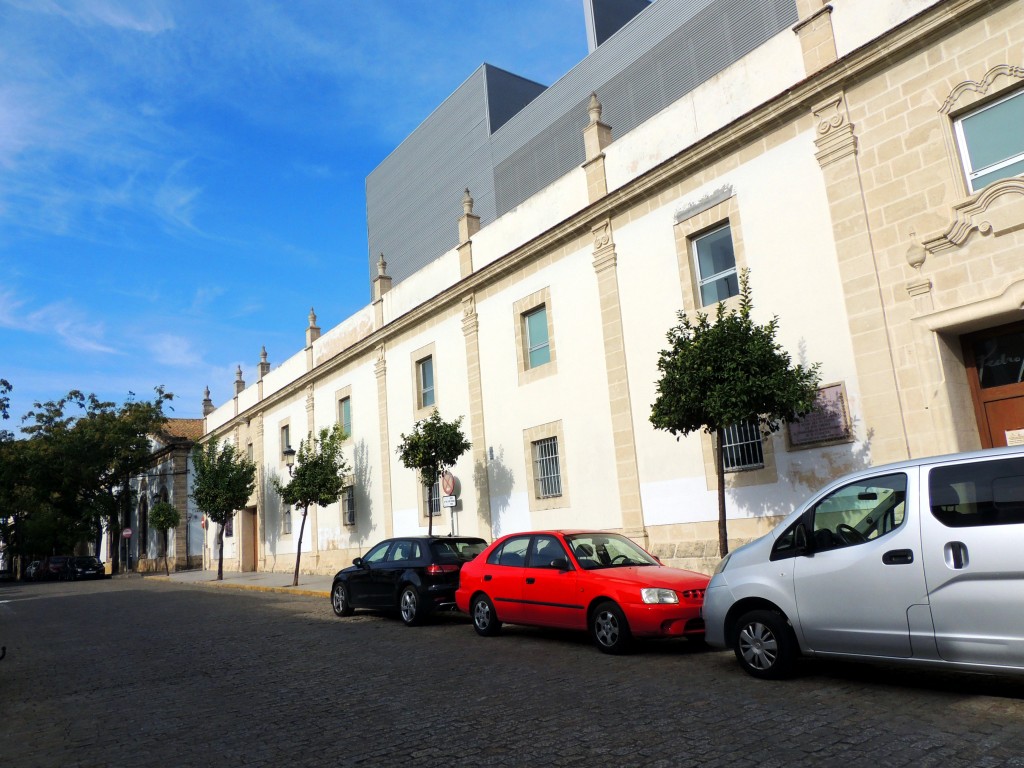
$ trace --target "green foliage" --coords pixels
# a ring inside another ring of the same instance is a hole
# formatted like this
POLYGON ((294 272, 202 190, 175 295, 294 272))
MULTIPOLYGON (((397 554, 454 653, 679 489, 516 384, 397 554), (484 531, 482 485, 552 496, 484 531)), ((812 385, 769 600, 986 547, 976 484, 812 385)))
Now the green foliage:
POLYGON ((151 526, 163 534, 165 534, 170 530, 174 529, 180 524, 181 518, 180 512, 171 504, 165 501, 159 501, 153 505, 149 512, 148 519, 151 526))
POLYGON ((668 331, 669 348, 660 352, 657 367, 661 374, 650 418, 652 425, 679 437, 701 429, 716 436, 716 466, 718 475, 720 551, 723 557, 728 551, 727 543, 721 430, 734 425, 756 421, 765 435, 778 430, 783 423, 797 419, 811 412, 815 406, 820 366, 792 365, 790 356, 775 339, 778 328, 778 317, 763 325, 755 324, 751 316, 753 307, 748 273, 745 269, 740 276, 739 308, 726 309, 725 302, 719 303, 714 321, 705 313, 698 312, 694 323, 682 310, 678 314, 679 324, 668 331))
POLYGON ((321 429, 315 440, 301 440, 297 454, 292 476, 286 484, 275 478, 273 483, 285 504, 296 505, 306 508, 311 505, 325 507, 338 501, 344 487, 344 476, 351 471, 341 454, 343 442, 346 436, 340 425, 336 424, 331 427, 321 429))
POLYGON ((397 453, 404 467, 418 471, 421 483, 426 487, 430 487, 437 481, 440 474, 455 465, 460 457, 473 445, 466 440, 461 429, 462 417, 450 422, 443 421, 436 407, 429 418, 416 422, 413 430, 409 435, 401 434, 401 441, 397 448, 397 453))
POLYGON ((213 522, 223 526, 236 510, 244 508, 255 488, 256 467, 230 443, 220 444, 212 438, 209 442, 195 446, 192 453, 194 472, 194 481, 191 495, 199 510, 213 522))

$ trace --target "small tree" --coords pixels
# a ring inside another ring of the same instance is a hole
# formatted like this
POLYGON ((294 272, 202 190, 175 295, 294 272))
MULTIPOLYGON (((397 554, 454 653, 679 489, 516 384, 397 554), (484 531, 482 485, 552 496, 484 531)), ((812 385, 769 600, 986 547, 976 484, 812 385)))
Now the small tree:
MULTIPOLYGON (((458 460, 473 445, 464 438, 461 428, 462 416, 451 422, 443 422, 436 407, 429 418, 416 422, 413 431, 408 435, 402 434, 397 452, 405 468, 419 471, 421 482, 426 489, 431 488, 443 472, 455 465, 458 460)), ((428 535, 432 535, 432 515, 428 509, 428 535)))
POLYGON ((180 512, 167 501, 158 501, 149 512, 149 523, 162 534, 165 563, 165 571, 169 576, 168 548, 168 531, 177 527, 180 523, 180 512))
POLYGON ((254 490, 256 470, 255 464, 239 453, 231 443, 220 446, 215 438, 207 443, 195 446, 192 453, 195 477, 191 495, 199 510, 220 527, 218 535, 218 569, 217 580, 223 580, 223 550, 224 528, 228 519, 236 510, 244 507, 254 490))
POLYGON ((331 427, 321 429, 317 438, 301 441, 290 481, 285 485, 275 478, 273 483, 286 505, 296 505, 302 507, 302 514, 293 581, 293 587, 298 585, 302 541, 309 505, 325 507, 339 500, 344 488, 344 477, 350 470, 341 454, 342 444, 346 435, 339 423, 331 427))
POLYGON ((724 429, 738 424, 757 423, 765 436, 778 430, 782 424, 802 417, 814 409, 820 366, 791 366, 790 356, 775 340, 778 323, 777 316, 765 325, 756 325, 751 318, 752 304, 748 270, 741 272, 739 309, 726 310, 725 303, 719 303, 714 324, 706 313, 697 312, 695 324, 682 310, 677 314, 680 324, 668 331, 669 348, 660 352, 657 366, 661 374, 650 418, 651 424, 678 437, 702 429, 715 437, 715 461, 718 484, 719 547, 722 558, 728 553, 723 452, 724 429))

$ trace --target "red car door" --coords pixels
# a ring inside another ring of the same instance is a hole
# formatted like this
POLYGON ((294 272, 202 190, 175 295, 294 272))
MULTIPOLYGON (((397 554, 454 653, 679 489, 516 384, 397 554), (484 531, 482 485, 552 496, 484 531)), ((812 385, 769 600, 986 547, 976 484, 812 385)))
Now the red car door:
POLYGON ((527 550, 530 542, 530 536, 512 536, 491 553, 483 570, 479 587, 490 597, 498 617, 502 621, 513 623, 523 622, 522 590, 524 579, 527 550))
POLYGON ((578 629, 586 627, 586 608, 578 585, 577 572, 573 567, 566 551, 560 540, 553 535, 538 535, 533 537, 523 575, 522 592, 523 622, 543 626, 578 629))

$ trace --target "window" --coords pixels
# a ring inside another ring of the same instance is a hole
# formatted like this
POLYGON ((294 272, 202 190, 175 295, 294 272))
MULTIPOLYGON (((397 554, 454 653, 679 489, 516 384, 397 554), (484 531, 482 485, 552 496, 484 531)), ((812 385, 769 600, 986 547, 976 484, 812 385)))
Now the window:
POLYGON ((422 554, 420 544, 415 541, 402 540, 396 542, 392 548, 387 558, 388 562, 402 562, 422 559, 422 554))
POLYGON ((373 563, 382 562, 384 559, 392 543, 390 540, 381 543, 372 548, 363 558, 364 563, 373 563))
POLYGON ((528 535, 509 539, 499 548, 492 551, 488 558, 488 564, 496 564, 504 566, 521 567, 525 566, 527 549, 531 539, 528 535))
POLYGON ((254 446, 252 442, 248 442, 247 445, 247 458, 250 462, 254 462, 254 446))
POLYGON ((549 363, 551 359, 550 350, 547 313, 547 307, 543 305, 523 315, 527 356, 527 367, 531 369, 549 363))
POLYGON ((356 524, 355 507, 355 490, 353 486, 347 486, 343 488, 341 499, 341 507, 343 524, 347 526, 353 526, 356 524))
POLYGON ((764 458, 761 434, 756 422, 749 422, 728 427, 723 430, 723 463, 725 471, 735 471, 764 467, 764 458))
POLYGON ((739 293, 737 270, 730 225, 727 224, 697 237, 693 238, 692 243, 695 270, 701 306, 706 306, 722 301, 739 293))
POLYGON ((536 497, 540 499, 561 496, 561 480, 557 437, 551 437, 532 442, 534 470, 535 489, 536 497))
POLYGON ((283 506, 282 517, 282 532, 286 535, 292 533, 292 523, 291 516, 292 510, 290 505, 283 506))
POLYGON ((418 404, 419 408, 425 408, 435 405, 434 380, 434 374, 432 357, 427 357, 417 362, 418 400, 418 404))
POLYGON ((963 165, 970 191, 974 192, 997 180, 1024 174, 1024 131, 1020 130, 1024 122, 1024 89, 973 111, 958 119, 955 124, 955 131, 963 165))
POLYGON ((351 397, 343 397, 338 402, 338 422, 344 431, 347 438, 351 437, 351 397))
POLYGON ((552 568, 552 562, 559 559, 568 561, 566 552, 556 537, 543 535, 534 537, 529 553, 529 567, 536 568, 552 568))
POLYGON ((440 505, 441 501, 439 484, 436 480, 431 486, 420 485, 423 489, 424 510, 426 515, 433 516, 438 516, 442 513, 440 505))
MULTIPOLYGON (((831 493, 814 505, 812 532, 814 551, 820 551, 860 544, 890 533, 902 524, 905 516, 907 477, 902 473, 870 478, 846 485, 831 493)), ((782 538, 784 543, 791 532, 787 532, 782 538)))
POLYGON ((233 538, 233 530, 234 514, 228 517, 225 525, 224 534, 226 538, 233 538))
POLYGON ((282 453, 286 450, 290 448, 290 429, 289 425, 281 426, 281 440, 280 444, 282 453))
POLYGON ((1024 459, 1010 458, 999 460, 965 463, 936 468, 929 473, 929 494, 932 515, 944 525, 953 528, 1006 525, 1024 523, 1024 459))

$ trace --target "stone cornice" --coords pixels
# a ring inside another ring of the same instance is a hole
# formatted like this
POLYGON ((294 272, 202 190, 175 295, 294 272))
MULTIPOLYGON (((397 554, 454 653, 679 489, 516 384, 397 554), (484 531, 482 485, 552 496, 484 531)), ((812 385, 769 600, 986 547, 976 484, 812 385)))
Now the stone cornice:
POLYGON ((809 114, 813 105, 827 95, 844 90, 892 64, 894 60, 930 45, 934 39, 954 34, 967 20, 1014 2, 1010 0, 947 0, 926 10, 762 104, 638 177, 618 188, 495 261, 483 267, 300 376, 287 386, 232 417, 209 434, 223 434, 252 415, 298 397, 306 386, 421 323, 427 317, 459 303, 466 294, 477 292, 559 245, 588 234, 601 219, 608 219, 629 208, 634 200, 646 198, 730 154, 757 137, 809 114))

